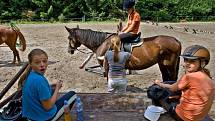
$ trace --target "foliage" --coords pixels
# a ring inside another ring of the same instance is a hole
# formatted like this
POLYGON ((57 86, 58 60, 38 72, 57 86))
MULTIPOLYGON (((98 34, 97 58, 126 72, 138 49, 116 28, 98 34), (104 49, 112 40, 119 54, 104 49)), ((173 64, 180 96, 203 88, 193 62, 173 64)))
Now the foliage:
MULTIPOLYGON (((81 20, 82 17, 85 16, 87 20, 94 20, 98 21, 107 20, 126 19, 127 15, 123 8, 123 0, 8 0, 0 0, 0 20, 15 20, 19 19, 32 20, 41 20, 39 19, 50 21, 57 21, 55 20, 64 21, 70 19, 76 19, 81 20)), ((178 21, 182 19, 192 20, 197 21, 206 21, 208 20, 215 21, 215 0, 156 0, 136 0, 137 2, 135 7, 137 11, 141 14, 141 20, 166 21, 178 21)))
POLYGON ((61 13, 59 17, 58 15, 58 19, 60 22, 64 22, 65 20, 65 16, 62 14, 61 13))

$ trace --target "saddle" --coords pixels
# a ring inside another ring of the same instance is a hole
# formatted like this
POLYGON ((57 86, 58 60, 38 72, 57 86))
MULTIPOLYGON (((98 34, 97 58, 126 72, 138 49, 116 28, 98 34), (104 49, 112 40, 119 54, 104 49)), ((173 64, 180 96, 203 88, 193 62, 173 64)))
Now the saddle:
POLYGON ((132 40, 128 43, 129 42, 124 42, 122 45, 122 50, 124 50, 126 52, 132 52, 132 50, 135 46, 136 47, 140 46, 143 42, 143 40, 142 42, 140 36, 141 38, 141 32, 139 32, 136 37, 136 38, 132 40))

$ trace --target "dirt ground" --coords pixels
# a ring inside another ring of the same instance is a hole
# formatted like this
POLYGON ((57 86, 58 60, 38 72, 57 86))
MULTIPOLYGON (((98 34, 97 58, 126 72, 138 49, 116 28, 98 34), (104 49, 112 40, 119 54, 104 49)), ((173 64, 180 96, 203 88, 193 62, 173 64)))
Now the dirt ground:
MULTIPOLYGON (((83 62, 88 55, 84 53, 76 52, 73 56, 67 52, 68 40, 68 33, 64 27, 65 26, 70 27, 74 27, 78 24, 80 28, 84 28, 99 31, 116 32, 116 27, 117 23, 97 23, 67 23, 45 24, 28 24, 18 25, 25 38, 27 42, 27 49, 23 52, 19 51, 22 62, 27 62, 27 55, 32 49, 36 48, 40 48, 46 51, 49 56, 49 64, 46 75, 51 84, 57 80, 63 80, 64 84, 61 91, 73 90, 77 92, 88 93, 103 93, 107 92, 107 87, 106 78, 105 78, 93 73, 87 72, 83 69, 79 69, 80 64, 83 62)), ((182 51, 188 46, 195 44, 203 45, 209 49, 211 53, 211 59, 209 65, 206 67, 211 70, 211 74, 214 80, 215 76, 215 72, 214 68, 215 62, 215 44, 214 40, 215 36, 215 22, 211 23, 159 23, 158 26, 154 25, 151 23, 141 23, 141 27, 142 37, 146 37, 158 35, 167 35, 175 37, 182 43, 182 51), (189 28, 187 33, 184 31, 184 27, 189 28), (198 33, 194 34, 192 29, 196 29, 198 33), (173 27, 173 29, 169 28, 173 27)), ((152 84, 152 80, 157 79, 161 79, 161 75, 158 68, 158 65, 155 65, 147 69, 139 71, 134 75, 128 75, 129 83, 128 92, 145 92, 148 86, 152 84)), ((19 65, 15 65, 9 64, 12 62, 13 56, 12 51, 7 47, 0 47, 0 90, 2 90, 6 85, 14 76, 19 70, 23 66, 19 65)), ((86 66, 92 66, 98 64, 94 56, 86 66)), ((215 102, 209 114, 215 119, 215 102)), ((10 95, 16 88, 16 84, 14 87, 5 95, 10 95)), ((180 69, 179 78, 183 74, 183 70, 181 66, 180 69)), ((90 52, 90 50, 82 46, 83 51, 90 52)))

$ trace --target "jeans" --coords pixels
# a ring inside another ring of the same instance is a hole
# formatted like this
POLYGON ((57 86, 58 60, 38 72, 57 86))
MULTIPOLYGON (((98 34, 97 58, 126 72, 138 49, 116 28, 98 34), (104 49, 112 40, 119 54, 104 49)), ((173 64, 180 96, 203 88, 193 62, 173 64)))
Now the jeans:
POLYGON ((55 121, 59 118, 61 117, 61 116, 64 112, 64 106, 63 108, 64 104, 64 101, 67 100, 69 105, 71 106, 69 107, 72 107, 75 101, 76 97, 76 93, 74 91, 70 91, 68 92, 57 100, 55 104, 56 104, 57 108, 57 113, 55 114, 56 115, 47 121, 55 121))
POLYGON ((126 92, 127 84, 128 80, 125 78, 109 78, 108 83, 108 92, 115 93, 125 93, 126 92))
POLYGON ((137 35, 135 34, 127 33, 123 33, 119 35, 120 38, 123 43, 129 43, 133 40, 136 39, 137 35))
MULTIPOLYGON (((57 107, 57 111, 54 117, 51 118, 46 121, 55 121, 59 119, 62 115, 64 112, 64 106, 63 108, 64 104, 64 101, 67 100, 69 105, 71 106, 69 107, 72 107, 75 101, 76 97, 76 93, 74 91, 70 91, 68 92, 57 100, 55 104, 57 107)), ((22 121, 33 121, 35 120, 24 118, 22 118, 22 121)))

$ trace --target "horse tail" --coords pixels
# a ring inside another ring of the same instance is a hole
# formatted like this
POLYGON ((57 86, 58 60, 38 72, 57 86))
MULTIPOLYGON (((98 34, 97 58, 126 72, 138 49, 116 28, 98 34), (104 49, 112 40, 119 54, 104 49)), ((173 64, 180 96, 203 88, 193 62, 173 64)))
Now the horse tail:
POLYGON ((18 32, 19 38, 21 41, 21 46, 22 46, 20 50, 23 51, 25 51, 26 47, 26 41, 22 33, 20 31, 18 32))
POLYGON ((26 41, 23 35, 18 27, 14 25, 11 25, 12 28, 16 33, 19 37, 20 41, 21 39, 20 43, 21 47, 19 48, 21 51, 25 51, 26 47, 26 41))

